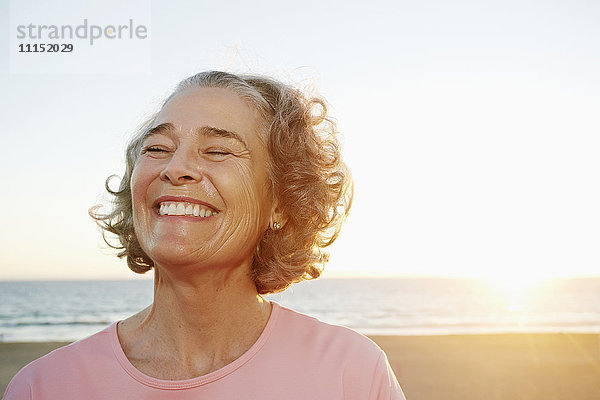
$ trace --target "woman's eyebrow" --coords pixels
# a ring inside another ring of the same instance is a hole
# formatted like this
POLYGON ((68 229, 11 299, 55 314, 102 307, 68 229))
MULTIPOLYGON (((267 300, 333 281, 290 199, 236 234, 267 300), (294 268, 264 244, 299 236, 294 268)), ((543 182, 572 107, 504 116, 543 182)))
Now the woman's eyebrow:
MULTIPOLYGON (((230 138, 234 139, 238 141, 248 150, 248 146, 241 136, 234 132, 219 128, 208 126, 200 126, 202 127, 195 128, 193 132, 196 136, 213 137, 219 137, 230 138)), ((176 129, 172 123, 167 122, 158 125, 148 130, 145 136, 145 138, 158 134, 163 134, 167 135, 176 129)))
POLYGON ((206 136, 230 138, 234 139, 238 141, 247 149, 249 149, 247 145, 240 135, 234 132, 223 129, 207 126, 203 126, 195 129, 194 133, 199 136, 206 136))

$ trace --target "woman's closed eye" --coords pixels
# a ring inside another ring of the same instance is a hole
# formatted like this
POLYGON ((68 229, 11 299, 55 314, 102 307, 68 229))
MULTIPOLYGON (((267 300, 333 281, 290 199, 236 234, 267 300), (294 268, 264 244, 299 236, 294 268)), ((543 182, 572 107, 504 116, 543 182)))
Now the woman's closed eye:
POLYGON ((169 151, 169 150, 163 147, 148 145, 150 146, 143 147, 140 154, 142 155, 146 155, 149 157, 155 158, 160 157, 164 157, 169 151))
POLYGON ((149 152, 164 152, 168 151, 166 149, 155 146, 150 146, 146 148, 145 147, 144 151, 149 152))
POLYGON ((211 155, 215 155, 222 156, 232 154, 230 151, 223 149, 208 149, 210 150, 206 150, 205 153, 211 155))

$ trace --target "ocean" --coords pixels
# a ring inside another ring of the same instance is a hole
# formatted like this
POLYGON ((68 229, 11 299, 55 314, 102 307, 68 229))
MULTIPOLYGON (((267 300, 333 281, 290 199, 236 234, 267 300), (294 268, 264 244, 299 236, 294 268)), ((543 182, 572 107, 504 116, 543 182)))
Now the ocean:
MULTIPOLYGON (((449 278, 358 278, 354 279, 320 279, 297 284, 282 293, 264 296, 283 305, 318 318, 323 321, 346 326, 368 335, 446 335, 450 334, 571 332, 576 333, 600 333, 600 278, 564 279, 547 280, 531 286, 513 288, 475 279, 449 278)), ((128 317, 152 303, 152 281, 133 280, 129 281, 54 281, 0 282, 0 341, 9 342, 50 341, 74 341, 97 332, 113 322, 128 317)))

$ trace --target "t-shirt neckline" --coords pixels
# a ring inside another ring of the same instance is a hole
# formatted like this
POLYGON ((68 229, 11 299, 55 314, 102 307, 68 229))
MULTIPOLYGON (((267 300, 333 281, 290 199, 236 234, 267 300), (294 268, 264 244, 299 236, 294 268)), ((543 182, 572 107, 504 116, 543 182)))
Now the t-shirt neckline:
POLYGON ((244 353, 238 358, 232 362, 217 370, 201 376, 182 380, 167 380, 151 377, 143 373, 134 367, 126 356, 119 341, 117 331, 117 325, 121 320, 117 321, 108 327, 111 344, 115 355, 120 365, 131 377, 145 385, 162 389, 185 389, 205 385, 227 376, 239 368, 251 359, 263 346, 266 342, 274 327, 281 308, 279 304, 273 300, 269 300, 272 306, 271 314, 261 334, 254 344, 244 353))

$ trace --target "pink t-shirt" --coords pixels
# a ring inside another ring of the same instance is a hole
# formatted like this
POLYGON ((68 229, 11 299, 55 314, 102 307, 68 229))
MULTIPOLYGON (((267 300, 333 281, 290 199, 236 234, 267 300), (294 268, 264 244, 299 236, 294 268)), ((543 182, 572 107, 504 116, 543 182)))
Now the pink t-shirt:
POLYGON ((29 399, 76 400, 109 399, 188 399, 233 400, 237 399, 286 400, 376 400, 396 400, 405 398, 384 352, 372 341, 364 335, 345 327, 329 324, 271 301, 273 306, 270 318, 257 341, 240 357, 231 363, 206 375, 184 380, 162 380, 145 375, 132 365, 123 351, 117 335, 116 322, 97 333, 54 351, 30 363, 18 372, 10 383, 4 396, 4 400, 29 399))

